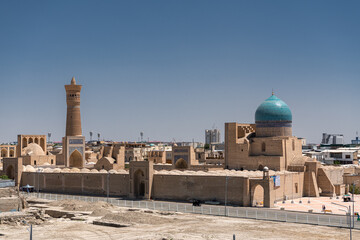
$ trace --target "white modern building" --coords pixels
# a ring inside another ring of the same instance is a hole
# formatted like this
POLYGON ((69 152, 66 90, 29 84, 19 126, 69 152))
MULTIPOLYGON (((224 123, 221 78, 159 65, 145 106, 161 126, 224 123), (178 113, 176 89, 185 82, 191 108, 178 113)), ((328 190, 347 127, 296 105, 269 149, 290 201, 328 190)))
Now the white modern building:
POLYGON ((359 149, 340 148, 338 149, 330 149, 322 151, 323 157, 323 162, 327 164, 351 164, 358 163, 358 153, 359 149))

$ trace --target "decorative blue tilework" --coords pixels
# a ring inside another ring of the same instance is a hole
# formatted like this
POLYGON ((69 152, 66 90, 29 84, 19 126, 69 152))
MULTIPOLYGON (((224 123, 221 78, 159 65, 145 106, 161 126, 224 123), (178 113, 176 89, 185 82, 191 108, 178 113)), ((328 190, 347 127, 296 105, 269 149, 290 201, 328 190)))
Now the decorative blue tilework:
POLYGON ((278 98, 274 95, 272 95, 272 96, 265 100, 257 109, 255 115, 255 122, 279 121, 292 121, 292 114, 290 109, 287 104, 280 99, 278 98))

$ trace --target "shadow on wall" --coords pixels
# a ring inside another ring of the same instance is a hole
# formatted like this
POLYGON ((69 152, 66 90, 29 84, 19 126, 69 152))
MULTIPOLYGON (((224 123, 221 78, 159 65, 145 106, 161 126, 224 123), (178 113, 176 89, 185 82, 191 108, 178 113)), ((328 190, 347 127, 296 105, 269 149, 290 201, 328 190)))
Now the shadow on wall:
POLYGON ((134 194, 136 198, 143 198, 145 195, 145 176, 142 170, 138 169, 134 174, 134 194))
POLYGON ((188 165, 186 161, 182 158, 181 158, 177 160, 175 164, 175 168, 178 169, 187 169, 188 167, 188 165))

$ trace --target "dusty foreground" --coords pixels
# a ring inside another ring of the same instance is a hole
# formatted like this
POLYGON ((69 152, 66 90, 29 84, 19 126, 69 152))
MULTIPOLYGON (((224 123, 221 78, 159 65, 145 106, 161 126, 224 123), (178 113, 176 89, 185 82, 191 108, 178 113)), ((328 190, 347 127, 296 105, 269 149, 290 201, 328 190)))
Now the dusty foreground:
MULTIPOLYGON (((236 239, 349 239, 349 230, 345 229, 296 224, 252 220, 200 215, 161 212, 122 208, 116 207, 106 203, 100 202, 92 204, 78 201, 60 201, 48 203, 30 205, 28 213, 37 213, 30 217, 25 218, 28 222, 33 223, 33 239, 99 239, 103 240, 110 239, 157 239, 161 240, 170 239, 232 239, 232 235, 236 233, 236 239), (118 224, 117 227, 94 225, 93 221, 118 224)), ((22 222, 22 218, 12 219, 2 220, 0 227, 0 239, 28 239, 29 235, 27 228, 22 222)), ((354 231, 354 239, 360 239, 360 231, 354 231)))

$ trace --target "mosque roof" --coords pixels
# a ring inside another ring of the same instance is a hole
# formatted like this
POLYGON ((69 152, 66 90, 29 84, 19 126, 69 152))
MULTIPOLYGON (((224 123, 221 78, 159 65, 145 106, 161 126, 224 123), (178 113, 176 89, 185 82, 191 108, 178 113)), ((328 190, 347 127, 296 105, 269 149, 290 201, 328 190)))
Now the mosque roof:
POLYGON ((23 149, 24 153, 26 154, 24 155, 32 156, 45 155, 45 153, 41 147, 41 146, 35 143, 30 143, 27 147, 23 149))
POLYGON ((111 157, 104 157, 99 160, 102 161, 106 160, 111 164, 113 164, 115 161, 115 159, 111 157))
POLYGON ((290 109, 286 103, 277 97, 274 94, 271 96, 262 103, 260 105, 257 109, 255 115, 255 121, 292 121, 292 114, 290 109))

